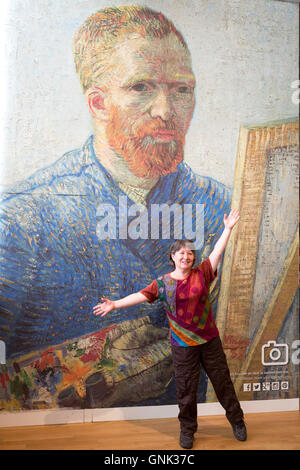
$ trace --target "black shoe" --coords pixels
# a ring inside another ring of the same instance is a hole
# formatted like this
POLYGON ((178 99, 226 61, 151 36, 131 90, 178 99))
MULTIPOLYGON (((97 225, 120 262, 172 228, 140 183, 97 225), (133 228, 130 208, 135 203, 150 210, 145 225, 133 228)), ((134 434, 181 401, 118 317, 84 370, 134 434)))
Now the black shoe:
POLYGON ((240 441, 245 441, 247 438, 247 430, 245 424, 243 420, 239 421, 241 422, 235 423, 231 423, 232 429, 233 429, 233 433, 236 439, 240 441))
POLYGON ((185 449, 191 449, 193 446, 193 441, 194 439, 193 434, 184 434, 182 431, 180 434, 180 442, 179 442, 181 447, 185 449))

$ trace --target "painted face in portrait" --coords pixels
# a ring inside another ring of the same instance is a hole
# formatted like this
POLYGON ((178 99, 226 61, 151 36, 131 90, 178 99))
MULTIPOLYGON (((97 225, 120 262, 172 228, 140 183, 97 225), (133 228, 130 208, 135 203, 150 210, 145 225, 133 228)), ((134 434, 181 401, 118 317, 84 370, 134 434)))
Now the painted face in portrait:
POLYGON ((125 159, 132 172, 138 177, 154 177, 167 174, 176 170, 178 164, 182 161, 185 138, 192 116, 195 102, 194 97, 195 78, 192 71, 189 53, 180 43, 173 33, 161 39, 152 39, 136 36, 118 43, 110 60, 110 67, 112 71, 107 89, 106 107, 109 111, 110 116, 106 130, 108 142, 113 149, 125 159))

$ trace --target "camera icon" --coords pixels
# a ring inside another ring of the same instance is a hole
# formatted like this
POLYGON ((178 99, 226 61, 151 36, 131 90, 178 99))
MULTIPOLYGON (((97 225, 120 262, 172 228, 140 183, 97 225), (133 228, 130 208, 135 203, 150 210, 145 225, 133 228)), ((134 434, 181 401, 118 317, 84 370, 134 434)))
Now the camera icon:
POLYGON ((5 364, 6 362, 6 346, 4 341, 0 340, 0 364, 5 364))
POLYGON ((286 365, 289 359, 288 356, 288 344, 278 344, 274 341, 269 341, 262 346, 261 356, 262 364, 267 366, 276 365, 286 365))

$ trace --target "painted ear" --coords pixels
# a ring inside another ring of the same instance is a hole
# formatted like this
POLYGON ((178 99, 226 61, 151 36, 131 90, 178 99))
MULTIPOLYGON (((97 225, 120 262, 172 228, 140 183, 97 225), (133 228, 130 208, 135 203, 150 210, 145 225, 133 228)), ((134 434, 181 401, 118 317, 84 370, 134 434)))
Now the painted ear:
POLYGON ((106 120, 107 118, 107 112, 105 104, 105 93, 102 89, 98 87, 94 87, 88 91, 87 96, 88 104, 91 115, 95 118, 101 119, 102 120, 106 120))

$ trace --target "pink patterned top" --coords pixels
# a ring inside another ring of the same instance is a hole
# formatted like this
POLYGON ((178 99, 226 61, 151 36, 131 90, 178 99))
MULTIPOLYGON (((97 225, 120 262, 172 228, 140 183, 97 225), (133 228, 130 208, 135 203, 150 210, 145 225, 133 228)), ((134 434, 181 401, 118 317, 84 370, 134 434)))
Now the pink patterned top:
POLYGON ((217 277, 217 271, 214 273, 209 259, 207 259, 197 267, 192 269, 189 274, 185 279, 179 280, 173 279, 170 273, 164 275, 155 280, 140 292, 147 297, 148 301, 151 303, 158 299, 163 302, 168 319, 170 328, 170 335, 171 343, 176 346, 195 346, 206 342, 219 335, 212 313, 211 307, 209 301, 209 285, 217 277))

